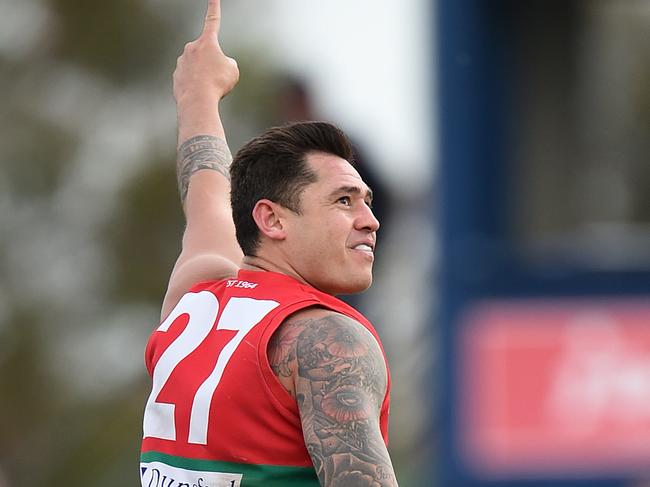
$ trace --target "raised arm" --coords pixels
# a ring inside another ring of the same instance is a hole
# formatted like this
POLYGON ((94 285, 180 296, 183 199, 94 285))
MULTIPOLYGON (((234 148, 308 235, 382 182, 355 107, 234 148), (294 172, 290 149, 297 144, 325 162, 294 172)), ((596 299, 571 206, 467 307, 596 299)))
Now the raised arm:
POLYGON ((218 38, 221 17, 219 0, 209 0, 203 31, 196 40, 187 44, 182 55, 178 59, 173 78, 173 91, 177 106, 178 122, 178 143, 177 174, 180 194, 187 223, 182 242, 182 250, 172 272, 162 310, 162 317, 166 316, 184 293, 195 283, 203 280, 223 278, 235 273, 243 255, 236 241, 229 200, 230 185, 229 178, 229 168, 232 158, 225 139, 225 134, 219 113, 219 101, 233 89, 238 80, 239 74, 236 62, 225 55, 221 49, 218 38))
POLYGON ((361 324, 350 318, 324 309, 309 309, 290 317, 273 336, 269 346, 269 359, 271 366, 283 385, 296 397, 301 417, 304 439, 322 486, 335 487, 395 487, 397 483, 390 458, 380 430, 380 413, 387 386, 387 371, 383 355, 374 337, 361 324))

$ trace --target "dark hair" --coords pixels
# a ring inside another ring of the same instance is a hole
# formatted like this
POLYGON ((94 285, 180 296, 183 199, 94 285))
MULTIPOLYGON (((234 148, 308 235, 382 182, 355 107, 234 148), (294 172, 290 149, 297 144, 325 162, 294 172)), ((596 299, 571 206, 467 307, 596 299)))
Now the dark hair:
POLYGON ((253 208, 260 199, 268 199, 297 213, 301 212, 300 196, 305 187, 317 180, 317 174, 307 165, 306 156, 314 152, 322 152, 334 155, 353 163, 353 151, 349 139, 338 127, 326 122, 299 122, 272 128, 246 143, 235 155, 230 171, 231 177, 231 205, 237 240, 245 255, 254 255, 259 243, 259 230, 252 216, 253 208))

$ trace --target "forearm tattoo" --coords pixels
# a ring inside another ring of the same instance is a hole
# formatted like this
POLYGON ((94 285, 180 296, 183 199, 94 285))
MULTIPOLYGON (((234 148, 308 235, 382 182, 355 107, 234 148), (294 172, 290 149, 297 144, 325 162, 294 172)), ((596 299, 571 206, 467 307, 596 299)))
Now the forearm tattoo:
POLYGON ((379 428, 379 416, 386 389, 386 371, 382 353, 373 337, 355 321, 342 315, 329 315, 322 318, 290 321, 284 324, 269 345, 269 360, 274 371, 282 381, 292 368, 297 372, 295 396, 299 406, 305 442, 320 481, 322 485, 346 487, 357 486, 397 486, 391 462, 379 428))
POLYGON ((230 180, 229 168, 232 161, 232 156, 225 140, 216 136, 204 135, 198 135, 187 140, 179 147, 177 161, 177 177, 181 201, 184 202, 188 191, 190 178, 196 172, 203 169, 209 169, 217 171, 230 180))

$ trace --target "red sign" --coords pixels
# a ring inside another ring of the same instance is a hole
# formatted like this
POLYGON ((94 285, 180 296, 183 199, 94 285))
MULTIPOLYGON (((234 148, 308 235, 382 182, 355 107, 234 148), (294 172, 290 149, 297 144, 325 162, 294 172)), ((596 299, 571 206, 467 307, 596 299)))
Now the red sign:
POLYGON ((491 301, 475 306, 464 316, 459 344, 460 442, 464 458, 478 472, 488 476, 505 477, 535 475, 649 474, 650 470, 650 298, 643 300, 527 301, 523 302, 491 301))

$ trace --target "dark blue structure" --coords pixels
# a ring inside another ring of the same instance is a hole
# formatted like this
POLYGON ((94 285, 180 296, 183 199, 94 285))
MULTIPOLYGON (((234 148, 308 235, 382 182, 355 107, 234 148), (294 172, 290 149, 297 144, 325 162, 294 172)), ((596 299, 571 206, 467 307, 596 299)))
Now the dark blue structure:
POLYGON ((518 479, 490 481, 476 477, 467 467, 459 454, 456 429, 458 409, 454 367, 459 314, 467 305, 480 298, 503 297, 649 295, 650 291, 650 273, 645 271, 617 270, 599 271, 558 259, 555 264, 551 258, 544 267, 532 265, 522 253, 512 230, 513 189, 517 182, 511 169, 513 139, 516 135, 517 115, 511 93, 518 82, 516 65, 522 57, 516 51, 519 36, 530 23, 545 21, 533 16, 542 4, 548 16, 548 38, 539 40, 552 42, 553 36, 571 36, 574 2, 522 2, 498 0, 439 0, 437 12, 436 42, 439 54, 438 77, 439 82, 438 103, 441 147, 438 204, 440 209, 441 267, 438 284, 441 291, 440 308, 436 321, 441 324, 442 384, 440 425, 441 441, 436 462, 440 469, 440 485, 469 487, 490 486, 563 486, 616 487, 627 485, 627 479, 518 479))

